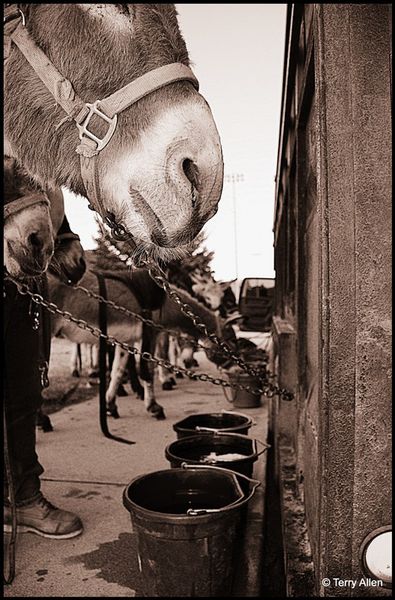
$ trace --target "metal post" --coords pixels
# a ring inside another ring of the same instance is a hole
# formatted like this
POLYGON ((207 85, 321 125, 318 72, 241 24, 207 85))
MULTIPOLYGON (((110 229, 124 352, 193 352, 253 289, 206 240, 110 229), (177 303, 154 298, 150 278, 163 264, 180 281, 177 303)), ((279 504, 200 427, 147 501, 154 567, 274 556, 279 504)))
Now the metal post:
POLYGON ((236 183, 243 182, 244 180, 244 175, 239 173, 233 173, 229 175, 225 175, 225 182, 232 182, 232 189, 233 211, 234 237, 234 242, 235 264, 235 276, 238 280, 238 251, 237 228, 237 212, 236 189, 236 183))

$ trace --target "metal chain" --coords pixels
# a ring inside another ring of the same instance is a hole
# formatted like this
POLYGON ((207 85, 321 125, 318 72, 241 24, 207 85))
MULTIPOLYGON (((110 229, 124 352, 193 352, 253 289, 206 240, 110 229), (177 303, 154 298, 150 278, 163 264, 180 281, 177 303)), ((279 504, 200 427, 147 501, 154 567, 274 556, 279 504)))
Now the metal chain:
MULTIPOLYGON (((180 341, 184 342, 187 338, 177 330, 170 329, 154 321, 117 304, 113 301, 109 300, 98 294, 80 285, 74 285, 72 286, 64 284, 77 290, 81 291, 90 297, 113 308, 115 310, 122 313, 150 326, 155 329, 166 332, 175 337, 180 341)), ((198 347, 206 352, 207 347, 194 340, 193 342, 194 346, 198 347)))
MULTIPOLYGON (((232 352, 225 343, 216 336, 216 334, 208 332, 206 327, 193 312, 191 308, 188 304, 183 302, 177 293, 171 286, 157 264, 148 259, 140 258, 140 264, 146 267, 151 277, 169 296, 179 307, 182 312, 191 319, 197 329, 201 332, 220 349, 221 353, 229 357, 246 372, 254 377, 259 379, 260 384, 264 387, 269 387, 275 393, 272 395, 278 394, 286 400, 292 400, 294 396, 292 392, 276 386, 269 382, 270 379, 275 379, 275 376, 268 371, 265 363, 258 371, 232 352)), ((106 233, 103 232, 106 246, 123 262, 130 265, 131 258, 126 255, 122 254, 106 233)))
POLYGON ((132 355, 140 355, 142 359, 146 360, 164 368, 174 373, 182 373, 192 380, 206 381, 215 385, 248 391, 250 393, 259 395, 264 394, 269 397, 279 394, 283 399, 288 400, 292 399, 288 391, 278 388, 269 382, 260 387, 254 388, 250 386, 228 381, 224 379, 213 377, 205 373, 196 373, 188 369, 174 365, 165 360, 153 356, 147 352, 142 352, 136 348, 118 340, 110 335, 103 334, 99 328, 91 325, 85 320, 74 317, 69 311, 65 311, 61 309, 53 302, 46 301, 42 295, 30 291, 27 285, 18 281, 9 275, 4 278, 9 280, 16 284, 21 294, 30 296, 35 303, 42 306, 47 309, 50 313, 59 315, 78 326, 82 330, 88 331, 95 337, 104 339, 110 344, 114 346, 118 346, 132 355))
MULTIPOLYGON (((218 354, 232 358, 237 362, 243 360, 231 353, 231 350, 225 345, 225 349, 221 348, 220 344, 224 342, 219 341, 219 345, 211 336, 218 340, 216 335, 207 331, 205 324, 201 323, 198 318, 193 312, 188 304, 182 302, 177 293, 169 284, 163 275, 157 275, 162 278, 164 283, 167 284, 168 288, 164 287, 161 282, 155 280, 150 272, 150 276, 163 288, 176 304, 180 306, 181 310, 191 319, 199 331, 204 333, 215 345, 219 350, 218 354), (186 307, 184 311, 182 307, 186 307)), ((129 266, 133 264, 131 258, 126 255, 121 253, 117 247, 109 241, 105 233, 105 244, 111 252, 115 254, 120 261, 129 266)), ((139 320, 159 329, 166 331, 179 339, 182 337, 178 332, 163 327, 133 313, 129 312, 129 316, 136 316, 139 320)), ((117 310, 128 311, 124 307, 120 307, 111 301, 107 301, 100 296, 94 294, 82 286, 76 286, 76 288, 81 290, 102 302, 107 303, 117 310)), ((249 369, 248 373, 263 380, 274 377, 266 371, 263 375, 264 367, 257 371, 248 364, 249 369)), ((196 346, 204 350, 208 349, 204 346, 196 341, 196 346)), ((145 262, 145 266, 149 267, 154 266, 145 262)), ((207 272, 212 273, 209 269, 207 272)))
MULTIPOLYGON (((191 319, 197 329, 202 332, 218 347, 239 366, 246 372, 259 380, 261 388, 266 389, 265 394, 270 397, 278 394, 285 400, 292 400, 294 396, 292 392, 278 387, 269 381, 275 377, 268 371, 265 363, 257 370, 252 367, 231 351, 225 343, 215 334, 208 331, 206 325, 200 321, 198 317, 193 312, 187 303, 184 303, 160 271, 158 265, 148 260, 143 260, 148 271, 153 280, 164 289, 171 299, 179 306, 181 311, 191 319)), ((242 386, 242 389, 246 389, 250 392, 249 386, 242 386)))
MULTIPOLYGON (((139 260, 147 269, 150 276, 168 295, 180 309, 193 323, 199 332, 203 333, 211 342, 220 349, 223 354, 230 358, 247 373, 258 378, 261 382, 266 383, 269 378, 267 371, 265 364, 259 369, 255 369, 232 352, 232 350, 214 333, 209 332, 206 326, 194 313, 191 308, 187 303, 183 302, 175 290, 171 286, 164 275, 161 271, 158 265, 147 259, 142 259, 139 260)), ((118 257, 122 260, 120 257, 117 252, 118 257)))
POLYGON ((266 364, 257 370, 252 367, 238 356, 234 354, 232 350, 215 333, 209 332, 206 326, 194 313, 189 305, 182 300, 174 289, 170 285, 164 276, 160 271, 157 265, 146 260, 146 265, 151 278, 166 291, 169 296, 179 307, 184 314, 191 319, 197 329, 202 333, 219 348, 226 355, 230 358, 247 373, 264 381, 266 378, 266 364))

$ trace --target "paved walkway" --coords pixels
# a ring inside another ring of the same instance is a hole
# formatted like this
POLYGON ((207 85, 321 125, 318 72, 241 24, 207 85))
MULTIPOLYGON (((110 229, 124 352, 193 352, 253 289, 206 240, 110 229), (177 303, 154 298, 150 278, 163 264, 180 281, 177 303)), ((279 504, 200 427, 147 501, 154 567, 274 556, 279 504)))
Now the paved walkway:
MULTIPOLYGON (((130 517, 122 502, 122 491, 129 481, 139 474, 169 468, 164 452, 165 446, 177 438, 172 425, 187 415, 203 412, 216 412, 233 408, 226 400, 221 388, 211 384, 181 379, 175 390, 165 392, 157 385, 157 399, 164 406, 167 420, 156 421, 145 413, 143 403, 131 396, 119 399, 120 420, 110 420, 110 428, 113 433, 135 441, 135 445, 125 445, 104 438, 99 429, 97 398, 65 408, 50 416, 55 430, 50 433, 38 432, 37 450, 45 470, 43 478, 43 493, 55 504, 79 514, 84 524, 84 533, 78 538, 61 541, 44 539, 31 533, 18 535, 16 553, 16 576, 12 585, 5 588, 5 597, 143 597, 137 559, 136 536, 133 532, 130 517)), ((265 452, 254 465, 254 474, 263 484, 249 506, 248 522, 242 560, 237 573, 234 595, 240 597, 259 596, 262 535, 266 457, 265 452)), ((266 399, 259 408, 237 410, 254 418, 256 425, 250 429, 250 436, 265 441, 267 434, 267 414, 266 399)), ((200 365, 199 370, 218 375, 217 369, 200 353, 196 355, 200 365)))

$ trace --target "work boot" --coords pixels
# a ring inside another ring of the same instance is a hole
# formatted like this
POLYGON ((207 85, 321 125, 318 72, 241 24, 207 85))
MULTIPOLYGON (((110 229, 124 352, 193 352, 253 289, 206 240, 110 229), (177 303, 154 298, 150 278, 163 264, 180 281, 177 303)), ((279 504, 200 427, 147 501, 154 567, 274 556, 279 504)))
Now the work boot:
MULTIPOLYGON (((62 510, 54 506, 40 493, 40 496, 28 504, 16 507, 17 515, 17 531, 22 533, 27 532, 32 532, 45 538, 58 539, 67 539, 72 538, 80 534, 83 529, 82 523, 78 516, 71 512, 62 510)), ((4 505, 4 532, 10 533, 12 529, 12 514, 10 505, 4 505)))

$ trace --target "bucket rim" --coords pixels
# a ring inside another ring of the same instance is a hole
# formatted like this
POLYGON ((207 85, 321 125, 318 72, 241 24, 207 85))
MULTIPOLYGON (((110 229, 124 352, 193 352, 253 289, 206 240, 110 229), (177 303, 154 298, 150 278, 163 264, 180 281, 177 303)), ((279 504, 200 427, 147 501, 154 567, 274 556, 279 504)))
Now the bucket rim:
MULTIPOLYGON (((179 523, 191 523, 192 518, 202 522, 213 513, 207 512, 203 514, 194 515, 174 513, 165 513, 149 509, 136 503, 129 497, 128 493, 131 486, 141 480, 160 473, 171 473, 172 475, 178 472, 186 473, 187 471, 202 470, 213 468, 211 465, 198 464, 196 465, 188 465, 188 469, 180 467, 160 470, 142 474, 135 477, 124 487, 122 497, 125 508, 131 513, 131 506, 135 512, 139 512, 143 514, 147 517, 153 518, 161 521, 166 520, 179 523)), ((240 486, 238 478, 239 474, 229 469, 227 471, 217 466, 216 470, 229 478, 233 475, 233 478, 239 498, 235 501, 221 508, 215 514, 218 516, 240 507, 240 503, 245 500, 245 495, 240 486)))
MULTIPOLYGON (((255 462, 258 458, 269 446, 260 441, 255 438, 252 438, 248 436, 243 436, 240 434, 234 434, 237 438, 242 437, 251 442, 253 449, 252 454, 246 455, 231 461, 224 461, 218 460, 214 461, 213 465, 222 464, 220 465, 228 464, 229 466, 233 463, 252 461, 255 462), (258 443, 264 446, 263 450, 258 450, 258 443)), ((182 445, 181 444, 198 438, 202 441, 210 437, 219 439, 222 433, 216 432, 208 432, 204 433, 199 433, 170 442, 165 448, 165 455, 168 460, 172 458, 181 461, 190 461, 189 460, 184 457, 177 456, 169 449, 176 444, 182 445)), ((191 459, 192 463, 197 466, 205 466, 205 464, 191 459)), ((233 435, 233 432, 226 433, 227 437, 233 435)))
POLYGON ((220 431, 227 431, 231 432, 236 431, 247 428, 248 429, 253 425, 253 421, 251 417, 242 413, 230 411, 224 411, 220 412, 204 413, 199 413, 191 415, 185 417, 179 421, 173 424, 173 429, 176 433, 181 432, 190 432, 199 431, 195 428, 200 426, 196 425, 194 429, 186 427, 179 426, 179 424, 186 420, 190 418, 209 417, 214 417, 223 418, 227 416, 235 416, 244 418, 245 422, 240 424, 229 427, 211 428, 220 431))

